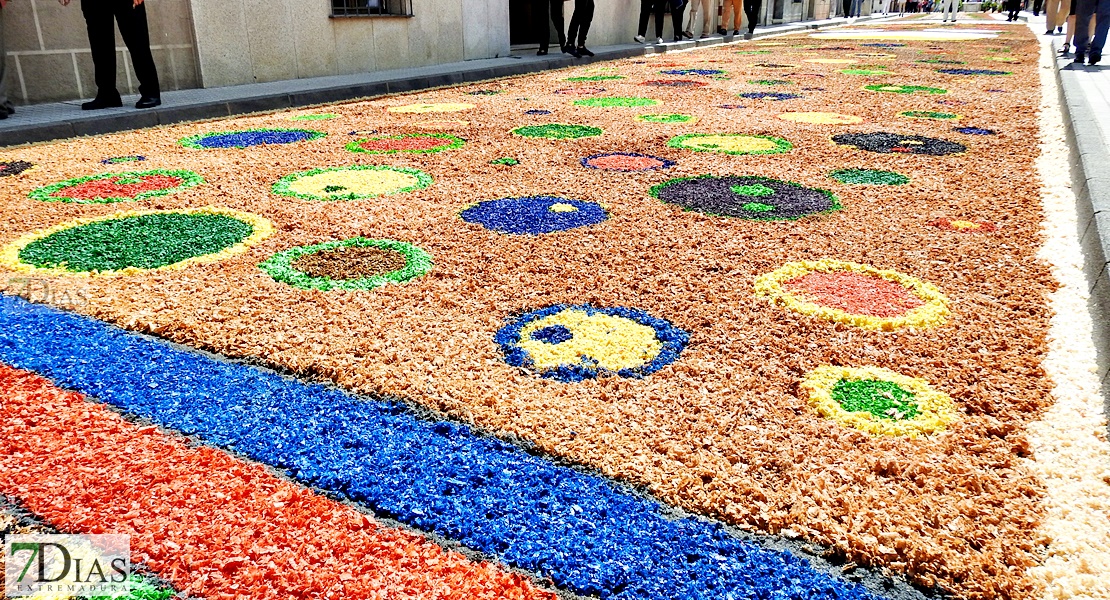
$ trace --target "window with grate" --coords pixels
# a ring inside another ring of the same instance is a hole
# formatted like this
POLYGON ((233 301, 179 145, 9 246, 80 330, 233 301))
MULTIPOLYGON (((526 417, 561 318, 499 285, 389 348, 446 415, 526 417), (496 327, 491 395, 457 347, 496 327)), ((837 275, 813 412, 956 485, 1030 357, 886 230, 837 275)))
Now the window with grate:
POLYGON ((398 16, 409 17, 413 16, 412 9, 412 0, 331 0, 331 17, 359 17, 398 16))

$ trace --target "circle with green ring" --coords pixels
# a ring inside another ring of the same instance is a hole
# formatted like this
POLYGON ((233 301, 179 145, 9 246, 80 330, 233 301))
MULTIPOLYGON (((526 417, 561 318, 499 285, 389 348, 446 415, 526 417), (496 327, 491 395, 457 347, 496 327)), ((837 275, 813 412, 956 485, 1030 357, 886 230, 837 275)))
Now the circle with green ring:
POLYGON ((47 202, 62 202, 84 204, 97 204, 140 201, 173 193, 202 184, 205 180, 195 172, 187 170, 167 170, 158 169, 152 170, 115 173, 106 173, 70 179, 35 189, 29 195, 30 199, 47 202))
POLYGON ((862 185, 902 185, 907 183, 911 180, 904 175, 891 171, 868 169, 841 169, 832 172, 829 176, 833 179, 843 184, 862 185))
POLYGON ((623 107, 641 107, 658 105, 659 101, 651 98, 639 97, 592 97, 580 99, 573 101, 573 105, 580 106, 600 108, 623 107))
POLYGON ((662 124, 680 124, 694 122, 697 118, 691 115, 677 114, 645 114, 637 117, 637 120, 644 122, 662 124))
POLYGON ((898 113, 898 116, 907 118, 939 120, 957 120, 961 118, 960 114, 932 111, 912 110, 898 113))
POLYGON ((299 288, 325 291, 338 290, 371 290, 390 283, 397 284, 406 282, 428 273, 433 267, 431 256, 418 246, 395 240, 378 240, 358 237, 350 239, 296 247, 277 253, 258 265, 260 269, 268 274, 275 280, 299 288), (368 248, 397 253, 404 257, 404 264, 402 268, 371 276, 346 279, 313 276, 296 269, 294 265, 299 259, 316 254, 339 250, 343 248, 368 248))
POLYGON ((895 421, 912 420, 921 412, 915 398, 915 394, 894 382, 876 379, 853 380, 841 379, 836 382, 831 391, 832 398, 848 413, 866 412, 880 419, 895 421))
POLYGON ((27 244, 18 253, 19 262, 41 269, 60 269, 74 273, 122 271, 129 268, 150 270, 177 264, 194 258, 218 253, 242 243, 256 231, 251 223, 227 214, 182 211, 132 215, 89 222, 58 231, 27 244))
POLYGON ((925 86, 907 85, 883 84, 874 84, 863 86, 865 90, 884 93, 911 94, 919 93, 928 94, 946 94, 947 90, 939 88, 925 86))
POLYGON ((513 129, 512 133, 523 137, 542 138, 557 140, 600 136, 604 132, 601 128, 583 125, 554 123, 550 124, 524 126, 513 129))

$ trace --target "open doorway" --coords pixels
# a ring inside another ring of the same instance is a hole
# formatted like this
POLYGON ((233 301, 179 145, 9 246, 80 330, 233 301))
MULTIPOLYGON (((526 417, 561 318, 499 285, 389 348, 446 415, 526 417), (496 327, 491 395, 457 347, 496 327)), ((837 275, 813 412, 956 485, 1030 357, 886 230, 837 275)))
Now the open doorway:
POLYGON ((537 23, 537 11, 544 11, 549 23, 550 42, 558 45, 558 38, 554 35, 555 29, 550 23, 550 17, 546 11, 547 4, 536 2, 532 0, 509 0, 510 34, 510 45, 514 47, 535 47, 539 45, 542 36, 540 23, 537 23))

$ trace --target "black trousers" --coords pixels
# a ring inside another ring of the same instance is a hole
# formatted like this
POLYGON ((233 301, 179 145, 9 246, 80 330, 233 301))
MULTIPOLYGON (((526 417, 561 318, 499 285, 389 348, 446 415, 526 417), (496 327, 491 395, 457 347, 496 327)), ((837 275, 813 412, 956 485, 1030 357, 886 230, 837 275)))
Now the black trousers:
POLYGON ((1038 16, 1041 11, 1044 1, 1045 0, 1033 0, 1033 6, 1032 11, 1033 9, 1034 16, 1038 16))
POLYGON ((568 43, 574 43, 577 37, 577 47, 584 47, 586 38, 594 15, 595 5, 595 0, 575 0, 575 5, 567 35, 568 43))
POLYGON ((132 0, 81 0, 81 7, 86 23, 94 68, 94 77, 98 89, 97 98, 107 100, 119 99, 119 93, 116 87, 116 65, 114 21, 118 23, 121 35, 128 49, 135 73, 140 83, 139 90, 142 96, 160 97, 160 88, 156 69, 150 48, 149 35, 144 3, 134 8, 132 0))
POLYGON ((664 25, 664 14, 667 0, 641 0, 638 33, 641 37, 646 35, 648 18, 654 13, 655 21, 656 38, 661 38, 663 33, 664 25))
POLYGON ((540 49, 545 50, 549 48, 550 31, 549 27, 548 12, 550 12, 550 23, 554 24, 558 31, 558 37, 561 48, 566 46, 567 42, 564 30, 563 0, 537 0, 533 6, 533 16, 539 21, 537 30, 541 33, 540 49))
POLYGON ((682 37, 684 15, 686 8, 689 4, 689 1, 685 1, 678 9, 672 7, 671 11, 672 25, 674 36, 674 41, 681 41, 682 37))
POLYGON ((762 0, 743 0, 743 8, 748 21, 748 33, 754 33, 762 6, 762 0))

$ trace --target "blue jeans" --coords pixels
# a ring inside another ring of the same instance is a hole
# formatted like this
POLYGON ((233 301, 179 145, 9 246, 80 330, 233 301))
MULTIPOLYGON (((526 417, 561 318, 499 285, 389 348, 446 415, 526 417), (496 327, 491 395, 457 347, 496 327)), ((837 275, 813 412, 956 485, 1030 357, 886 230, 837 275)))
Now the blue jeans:
POLYGON ((1101 56, 1110 28, 1110 0, 1078 0, 1076 15, 1076 28, 1074 39, 1076 53, 1092 54, 1101 56), (1093 13, 1096 19, 1095 32, 1092 40, 1090 35, 1089 26, 1090 18, 1093 13))

